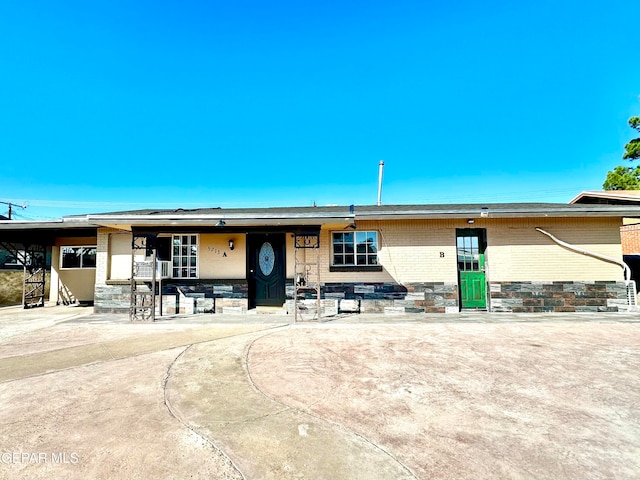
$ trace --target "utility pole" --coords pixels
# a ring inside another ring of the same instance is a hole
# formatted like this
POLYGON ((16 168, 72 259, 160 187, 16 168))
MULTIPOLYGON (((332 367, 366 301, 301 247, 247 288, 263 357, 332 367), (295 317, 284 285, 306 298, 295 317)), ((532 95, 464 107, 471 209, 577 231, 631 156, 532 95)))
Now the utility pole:
POLYGON ((0 201, 1 205, 2 204, 8 205, 8 219, 11 220, 12 220, 12 207, 15 206, 22 207, 20 208, 25 209, 27 208, 25 204, 21 205, 15 204, 15 203, 0 201))

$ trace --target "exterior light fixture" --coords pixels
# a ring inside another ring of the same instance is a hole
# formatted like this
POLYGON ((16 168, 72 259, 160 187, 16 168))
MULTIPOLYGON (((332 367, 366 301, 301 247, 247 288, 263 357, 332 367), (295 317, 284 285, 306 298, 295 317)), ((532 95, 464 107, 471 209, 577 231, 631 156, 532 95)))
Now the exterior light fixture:
POLYGON ((467 223, 470 224, 474 224, 475 222, 475 220, 473 219, 467 219, 467 223))
POLYGON ((235 246, 234 248, 234 240, 232 239, 231 238, 228 242, 229 248, 230 250, 234 250, 235 246))
POLYGON ((219 220, 216 225, 218 227, 222 227, 226 225, 226 222, 222 221, 224 220, 219 220))

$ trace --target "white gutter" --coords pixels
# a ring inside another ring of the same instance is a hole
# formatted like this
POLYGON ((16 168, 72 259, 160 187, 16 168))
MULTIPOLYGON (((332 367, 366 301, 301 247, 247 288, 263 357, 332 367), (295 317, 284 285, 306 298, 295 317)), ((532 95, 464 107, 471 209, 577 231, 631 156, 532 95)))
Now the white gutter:
POLYGON ((23 221, 14 220, 0 221, 0 231, 12 231, 35 230, 62 229, 89 228, 93 228, 98 226, 97 224, 88 222, 85 218, 70 221, 63 219, 40 221, 27 220, 23 221))
POLYGON ((624 280, 626 285, 628 286, 631 280, 631 271, 629 266, 624 262, 615 258, 607 256, 580 248, 563 241, 559 239, 550 233, 536 226, 536 230, 552 239, 556 243, 561 246, 575 252, 601 260, 611 263, 614 263, 622 267, 624 271, 624 280))
POLYGON ((275 227, 284 226, 299 226, 336 224, 346 226, 353 223, 353 217, 337 217, 318 219, 267 219, 243 220, 229 219, 228 217, 220 216, 213 219, 180 219, 170 218, 166 219, 160 218, 121 218, 117 219, 93 218, 92 223, 102 226, 130 225, 141 227, 162 227, 166 226, 177 227, 215 227, 219 221, 224 221, 224 226, 237 228, 250 227, 264 227, 271 226, 275 227))
POLYGON ((492 218, 580 218, 596 216, 601 217, 640 217, 640 208, 636 207, 603 205, 570 205, 530 206, 524 205, 511 208, 501 205, 489 204, 484 211, 481 205, 464 206, 450 205, 438 205, 431 208, 427 205, 409 206, 389 206, 377 208, 374 206, 356 207, 356 220, 403 220, 418 219, 483 218, 487 217, 492 218))

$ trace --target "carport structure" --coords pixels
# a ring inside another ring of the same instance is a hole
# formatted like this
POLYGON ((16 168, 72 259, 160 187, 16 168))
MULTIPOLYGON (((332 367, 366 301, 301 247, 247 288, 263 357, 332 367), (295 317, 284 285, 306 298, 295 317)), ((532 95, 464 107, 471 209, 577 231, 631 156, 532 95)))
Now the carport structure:
POLYGON ((96 227, 89 224, 85 221, 75 221, 63 220, 36 222, 31 221, 27 222, 9 220, 1 221, 2 225, 0 232, 0 247, 8 251, 24 269, 23 289, 23 298, 22 303, 25 309, 44 306, 46 293, 45 274, 47 259, 58 238, 72 236, 76 238, 96 237, 96 227))

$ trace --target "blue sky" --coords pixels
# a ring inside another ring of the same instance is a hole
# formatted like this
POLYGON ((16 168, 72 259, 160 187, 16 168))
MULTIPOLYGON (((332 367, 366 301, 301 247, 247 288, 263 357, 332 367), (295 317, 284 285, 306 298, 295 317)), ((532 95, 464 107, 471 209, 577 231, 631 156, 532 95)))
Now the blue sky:
POLYGON ((513 2, 504 0, 442 2, 422 1, 172 1, 27 1, 0 3, 0 200, 28 204, 28 209, 16 211, 16 218, 39 219, 69 214, 153 207, 262 207, 376 203, 379 160, 385 160, 382 200, 385 204, 537 201, 566 202, 582 190, 600 189, 608 170, 622 163, 623 145, 635 136, 626 119, 640 113, 640 64, 635 29, 640 10, 638 0, 513 2))

